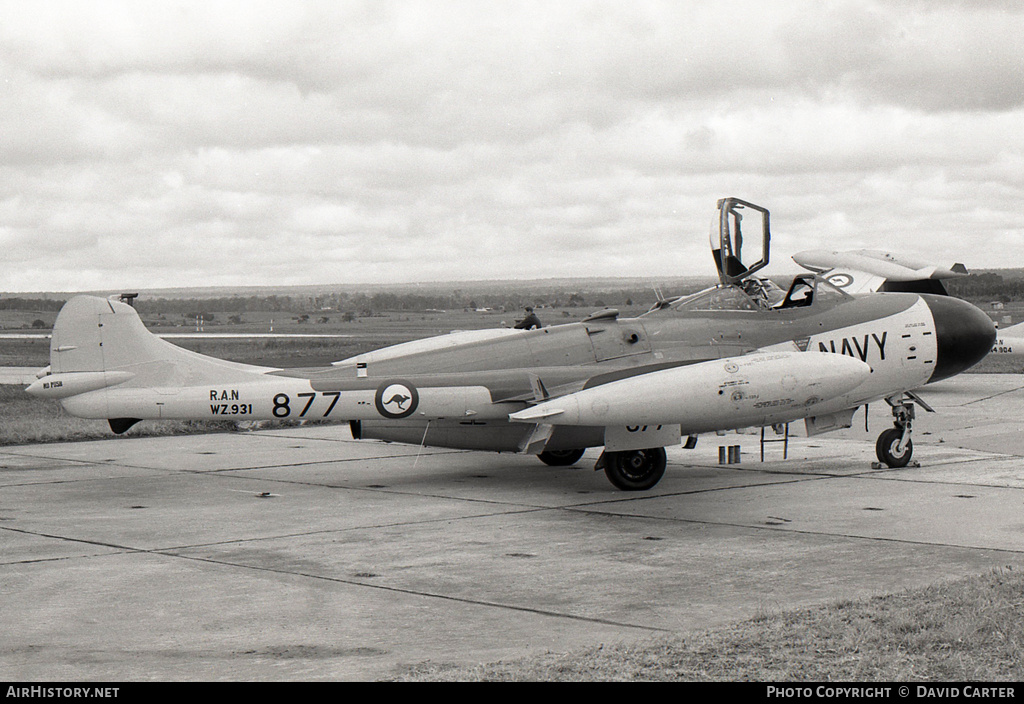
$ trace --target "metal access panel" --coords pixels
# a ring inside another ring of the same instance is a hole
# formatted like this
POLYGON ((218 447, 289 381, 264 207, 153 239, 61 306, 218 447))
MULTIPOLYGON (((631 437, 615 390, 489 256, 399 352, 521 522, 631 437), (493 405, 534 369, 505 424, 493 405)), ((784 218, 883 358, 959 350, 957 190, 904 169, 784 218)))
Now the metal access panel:
POLYGON ((647 353, 651 352, 651 344, 645 329, 637 320, 626 323, 612 322, 584 323, 597 362, 634 355, 647 353))
POLYGON ((645 449, 672 446, 680 443, 681 431, 679 424, 669 425, 611 426, 606 428, 604 442, 606 451, 619 451, 645 449))

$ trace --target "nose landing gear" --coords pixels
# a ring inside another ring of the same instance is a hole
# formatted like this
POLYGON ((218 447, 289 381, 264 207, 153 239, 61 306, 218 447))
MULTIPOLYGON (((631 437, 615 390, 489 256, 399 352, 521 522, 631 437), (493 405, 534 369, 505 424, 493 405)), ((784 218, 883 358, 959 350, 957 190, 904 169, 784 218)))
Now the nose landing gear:
MULTIPOLYGON (((876 455, 879 461, 874 467, 879 469, 883 464, 891 468, 901 468, 910 465, 913 453, 913 444, 911 438, 913 421, 915 417, 914 402, 919 403, 926 411, 935 411, 915 394, 909 392, 887 398, 886 400, 892 408, 892 413, 894 420, 894 428, 883 431, 876 440, 876 455)), ((921 466, 916 461, 912 466, 921 466)))

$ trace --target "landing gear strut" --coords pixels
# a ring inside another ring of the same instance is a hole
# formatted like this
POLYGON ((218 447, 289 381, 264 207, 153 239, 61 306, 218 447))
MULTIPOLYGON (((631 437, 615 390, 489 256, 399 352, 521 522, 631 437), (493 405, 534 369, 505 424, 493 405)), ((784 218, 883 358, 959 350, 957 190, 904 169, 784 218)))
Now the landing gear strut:
POLYGON ((913 396, 900 394, 886 399, 892 408, 892 412, 894 420, 894 428, 888 429, 880 434, 876 443, 876 455, 879 461, 891 468, 900 468, 905 467, 910 463, 913 453, 913 444, 911 439, 912 425, 915 415, 914 401, 916 400, 913 396))

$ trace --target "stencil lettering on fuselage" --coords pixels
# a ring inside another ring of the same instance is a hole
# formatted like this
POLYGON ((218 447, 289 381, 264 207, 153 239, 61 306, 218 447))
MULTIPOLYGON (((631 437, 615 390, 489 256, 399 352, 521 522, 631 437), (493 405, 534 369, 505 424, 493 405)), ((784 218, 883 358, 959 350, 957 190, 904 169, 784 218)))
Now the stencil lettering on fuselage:
POLYGON ((869 356, 873 356, 883 362, 886 358, 886 342, 889 332, 885 330, 880 334, 873 332, 865 334, 861 337, 843 337, 837 344, 837 340, 819 341, 818 346, 819 351, 843 354, 860 359, 865 362, 869 362, 869 356))

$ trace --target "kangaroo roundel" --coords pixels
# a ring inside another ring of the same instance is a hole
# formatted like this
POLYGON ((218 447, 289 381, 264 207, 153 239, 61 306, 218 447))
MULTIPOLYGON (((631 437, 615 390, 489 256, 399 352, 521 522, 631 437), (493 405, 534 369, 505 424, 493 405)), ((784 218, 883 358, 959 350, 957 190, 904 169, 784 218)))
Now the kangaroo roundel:
POLYGON ((416 410, 419 400, 419 396, 415 387, 410 383, 401 381, 387 383, 378 388, 375 398, 375 404, 379 413, 388 418, 404 418, 409 416, 416 410))

